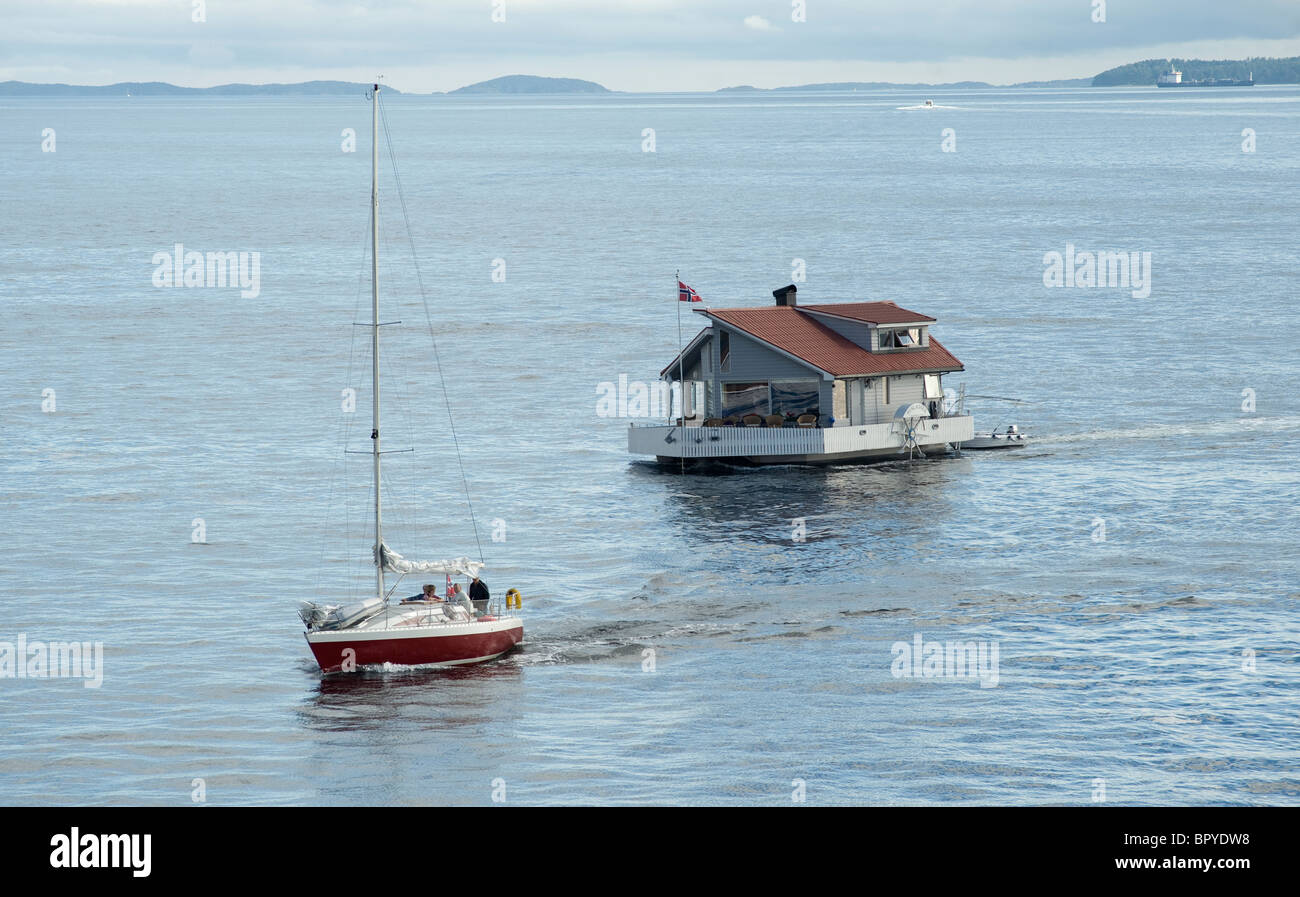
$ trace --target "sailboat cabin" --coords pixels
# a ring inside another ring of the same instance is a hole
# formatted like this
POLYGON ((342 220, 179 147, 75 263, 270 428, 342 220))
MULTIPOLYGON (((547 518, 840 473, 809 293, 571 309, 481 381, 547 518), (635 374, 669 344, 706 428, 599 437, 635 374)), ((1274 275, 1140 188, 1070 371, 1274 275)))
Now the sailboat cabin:
POLYGON ((817 457, 842 447, 853 458, 935 446, 961 438, 960 427, 944 400, 943 375, 964 370, 962 364, 931 333, 935 318, 883 301, 798 305, 795 284, 773 291, 774 305, 748 308, 695 309, 708 323, 659 374, 664 381, 682 383, 680 415, 666 427, 681 430, 682 447, 634 431, 647 428, 633 425, 628 447, 664 458, 729 455, 705 443, 727 443, 747 460, 837 460, 817 457), (709 431, 699 437, 700 453, 690 454, 691 427, 709 431), (778 453, 769 459, 762 451, 769 447, 778 453), (783 451, 808 447, 822 451, 783 451))

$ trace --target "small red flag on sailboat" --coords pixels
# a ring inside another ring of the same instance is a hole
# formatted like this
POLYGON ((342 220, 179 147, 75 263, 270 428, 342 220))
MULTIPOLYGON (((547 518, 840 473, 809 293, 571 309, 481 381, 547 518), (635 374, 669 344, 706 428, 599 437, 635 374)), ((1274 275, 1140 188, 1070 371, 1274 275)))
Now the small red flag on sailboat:
POLYGON ((703 300, 693 288, 685 284, 679 280, 678 283, 679 301, 688 302, 702 302, 703 300))

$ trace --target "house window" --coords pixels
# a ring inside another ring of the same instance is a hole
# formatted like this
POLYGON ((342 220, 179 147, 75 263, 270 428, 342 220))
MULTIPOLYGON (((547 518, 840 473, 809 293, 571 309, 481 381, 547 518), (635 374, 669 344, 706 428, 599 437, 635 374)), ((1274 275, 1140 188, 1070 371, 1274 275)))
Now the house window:
POLYGON ((888 376, 881 378, 882 386, 882 404, 887 405, 890 403, 890 385, 888 376))
POLYGON ((879 329, 879 343, 881 349, 910 348, 916 348, 921 346, 921 328, 905 328, 901 329, 879 329))
POLYGON ((720 333, 719 341, 720 353, 720 368, 722 372, 728 372, 730 369, 729 361, 730 347, 729 333, 725 330, 720 333))
POLYGON ((748 414, 766 415, 770 413, 769 383, 765 382, 757 383, 723 383, 723 416, 741 417, 748 414))
POLYGON ((820 393, 819 382, 815 380, 808 381, 774 381, 770 384, 772 413, 782 414, 788 418, 795 418, 806 413, 819 414, 820 393))

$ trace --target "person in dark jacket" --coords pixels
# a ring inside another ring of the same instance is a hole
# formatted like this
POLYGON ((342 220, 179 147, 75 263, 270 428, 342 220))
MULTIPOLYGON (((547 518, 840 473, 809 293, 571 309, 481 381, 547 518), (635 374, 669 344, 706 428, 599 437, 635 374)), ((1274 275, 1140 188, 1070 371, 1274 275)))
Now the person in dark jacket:
POLYGON ((489 600, 489 591, 486 585, 478 577, 474 577, 469 589, 469 597, 474 607, 477 614, 486 614, 489 600))

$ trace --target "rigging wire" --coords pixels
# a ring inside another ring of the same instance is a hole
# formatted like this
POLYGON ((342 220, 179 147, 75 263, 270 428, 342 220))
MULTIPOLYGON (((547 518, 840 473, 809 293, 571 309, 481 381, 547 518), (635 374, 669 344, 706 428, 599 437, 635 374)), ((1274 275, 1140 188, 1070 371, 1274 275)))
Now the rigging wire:
POLYGON ((443 374, 427 296, 420 271, 406 203, 387 121, 385 105, 381 100, 378 105, 398 197, 412 253, 413 267, 423 306, 433 350, 435 364, 448 417, 450 431, 466 498, 471 525, 481 563, 485 563, 470 493, 468 479, 466 475, 445 378, 443 374))

